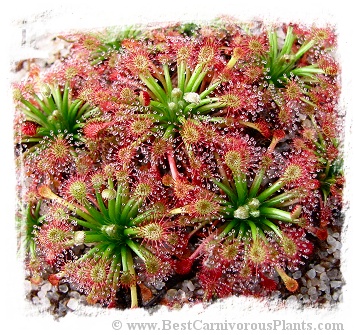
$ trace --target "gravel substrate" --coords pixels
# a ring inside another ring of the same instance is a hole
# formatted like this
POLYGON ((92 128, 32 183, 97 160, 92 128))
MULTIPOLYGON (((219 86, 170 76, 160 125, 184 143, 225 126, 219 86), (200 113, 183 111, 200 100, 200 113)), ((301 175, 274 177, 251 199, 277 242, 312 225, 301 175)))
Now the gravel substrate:
MULTIPOLYGON (((292 273, 292 277, 297 280, 300 286, 298 291, 295 295, 290 295, 286 298, 286 302, 297 302, 297 301, 303 305, 333 305, 339 302, 342 302, 342 288, 345 283, 342 276, 340 264, 341 254, 341 247, 340 234, 336 228, 341 228, 339 227, 328 228, 328 237, 326 241, 319 241, 318 251, 316 250, 312 260, 301 270, 298 270, 292 273)), ((282 297, 281 293, 274 292, 278 297, 282 297)))

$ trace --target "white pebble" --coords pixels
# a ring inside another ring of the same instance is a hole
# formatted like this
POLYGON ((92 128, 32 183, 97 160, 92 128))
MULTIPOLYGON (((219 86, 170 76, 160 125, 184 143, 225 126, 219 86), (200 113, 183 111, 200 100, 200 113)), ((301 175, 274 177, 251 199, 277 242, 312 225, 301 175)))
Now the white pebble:
POLYGON ((317 273, 321 273, 325 271, 325 268, 319 264, 317 264, 314 268, 317 273))
POLYGON ((300 291, 302 294, 306 294, 308 291, 309 290, 305 287, 301 287, 300 291))
POLYGON ((340 254, 341 256, 340 251, 341 250, 336 250, 333 255, 335 259, 340 259, 340 254))
POLYGON ((320 279, 321 281, 325 282, 329 281, 329 279, 326 273, 324 271, 322 274, 321 272, 320 279))
MULTIPOLYGON (((340 261, 338 259, 334 257, 334 255, 333 256, 331 259, 331 262, 334 264, 338 263, 340 261)), ((340 251, 335 251, 337 252, 333 253, 340 257, 340 251)))
POLYGON ((327 286, 323 281, 321 283, 320 281, 319 290, 324 291, 326 290, 327 286))
POLYGON ((32 299, 33 304, 37 305, 38 303, 39 305, 40 299, 36 296, 34 296, 32 299))
POLYGON ((318 294, 317 293, 317 289, 314 287, 310 287, 308 291, 308 293, 310 296, 318 294))
POLYGON ((177 292, 177 293, 176 297, 181 300, 182 300, 182 301, 186 299, 186 293, 181 289, 180 288, 177 292))
POLYGON ((31 290, 36 291, 40 290, 39 289, 38 285, 31 283, 31 290))
POLYGON ((328 252, 326 251, 319 251, 318 254, 321 259, 323 259, 327 257, 328 256, 328 252))
POLYGON ((176 295, 177 294, 177 290, 175 289, 169 289, 166 294, 167 297, 170 298, 174 298, 176 295))
POLYGON ((76 310, 78 308, 79 304, 79 303, 78 299, 72 298, 70 298, 67 304, 68 305, 66 306, 72 310, 76 310))
POLYGON ((187 287, 190 291, 194 291, 195 289, 195 288, 194 284, 190 281, 188 281, 186 287, 187 285, 187 287))
POLYGON ((51 291, 52 286, 51 283, 48 282, 46 283, 43 285, 42 284, 41 291, 48 292, 50 289, 51 291))
POLYGON ((337 301, 340 294, 340 292, 334 292, 332 296, 332 298, 336 301, 337 301))
POLYGON ((274 299, 278 298, 281 294, 281 292, 277 290, 278 291, 273 291, 271 294, 271 298, 275 298, 274 299))
POLYGON ((26 294, 30 292, 32 288, 32 285, 30 281, 29 280, 25 280, 24 285, 25 292, 26 294))
POLYGON ((336 250, 340 250, 342 246, 342 243, 338 241, 335 243, 335 246, 336 250))
POLYGON ((87 305, 87 299, 85 295, 81 295, 79 300, 81 304, 86 305, 87 305))
POLYGON ((334 253, 336 249, 335 245, 332 245, 334 246, 330 246, 332 247, 327 249, 328 254, 333 254, 334 253))
POLYGON ((58 313, 61 314, 66 312, 67 311, 67 307, 64 305, 62 301, 59 301, 58 309, 58 313))
POLYGON ((327 240, 328 244, 332 246, 335 245, 336 241, 337 242, 334 237, 333 237, 330 235, 328 235, 327 240))
POLYGON ((302 298, 303 303, 309 303, 310 301, 309 297, 306 293, 304 296, 303 294, 303 300, 302 298))
POLYGON ((312 284, 312 286, 319 286, 320 284, 320 280, 317 278, 315 278, 311 280, 312 284))
POLYGON ((342 286, 342 281, 330 281, 330 286, 333 288, 338 288, 342 286))
POLYGON ((307 271, 307 273, 306 273, 309 278, 311 279, 315 278, 316 274, 316 271, 313 269, 309 269, 311 270, 307 271))
POLYGON ((327 277, 328 275, 329 279, 333 280, 337 279, 338 275, 338 270, 336 269, 331 269, 333 270, 329 270, 327 273, 327 277))
POLYGON ((325 296, 325 297, 327 301, 331 301, 332 299, 332 297, 328 292, 325 296))
POLYGON ((292 295, 290 296, 286 299, 287 304, 288 303, 292 303, 291 304, 298 302, 298 300, 296 296, 292 295))
POLYGON ((37 295, 39 299, 43 299, 45 296, 47 292, 45 292, 41 290, 37 293, 37 295))
POLYGON ((51 300, 58 301, 59 299, 59 294, 56 292, 48 291, 46 295, 47 298, 51 300))
POLYGON ((301 278, 302 274, 302 272, 301 271, 298 271, 294 272, 292 276, 293 276, 294 279, 298 279, 301 278))
POLYGON ((204 290, 202 289, 200 289, 196 291, 196 295, 202 296, 203 294, 204 296, 204 290))
POLYGON ((40 302, 42 306, 43 307, 47 308, 50 307, 51 303, 49 299, 46 297, 45 297, 41 299, 40 302))

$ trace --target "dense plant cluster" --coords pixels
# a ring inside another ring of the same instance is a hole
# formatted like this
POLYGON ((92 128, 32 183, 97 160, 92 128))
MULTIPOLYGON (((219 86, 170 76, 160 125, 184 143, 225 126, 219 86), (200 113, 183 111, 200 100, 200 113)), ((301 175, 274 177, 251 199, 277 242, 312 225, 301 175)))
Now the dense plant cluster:
POLYGON ((48 69, 32 68, 27 78, 14 86, 16 159, 18 169, 19 221, 26 257, 26 266, 32 281, 40 281, 45 264, 53 269, 49 279, 53 285, 67 280, 86 294, 88 302, 114 307, 118 295, 129 291, 131 308, 139 306, 139 282, 165 281, 176 275, 196 275, 205 293, 204 300, 241 294, 264 295, 276 288, 275 273, 280 277, 290 292, 298 291, 298 283, 286 273, 302 265, 312 253, 313 247, 309 237, 325 239, 335 211, 341 210, 343 180, 341 154, 341 127, 338 108, 339 88, 339 66, 335 58, 336 36, 332 27, 304 27, 298 24, 267 26, 259 24, 242 24, 232 19, 219 19, 209 24, 179 24, 150 28, 138 27, 117 31, 71 33, 62 37, 71 44, 69 55, 48 69), (69 251, 77 245, 85 245, 83 253, 76 257, 69 251))

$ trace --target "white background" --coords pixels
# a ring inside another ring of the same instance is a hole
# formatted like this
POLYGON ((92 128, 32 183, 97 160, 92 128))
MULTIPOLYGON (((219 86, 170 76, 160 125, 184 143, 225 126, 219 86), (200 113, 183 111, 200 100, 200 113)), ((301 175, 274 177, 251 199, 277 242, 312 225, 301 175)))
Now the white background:
MULTIPOLYGON (((0 310, 1 326, 12 333, 18 331, 27 334, 93 334, 130 333, 123 329, 119 331, 112 329, 111 324, 114 320, 129 321, 158 322, 162 319, 170 319, 176 322, 184 322, 200 319, 207 322, 270 322, 275 319, 284 319, 288 322, 344 322, 345 334, 355 327, 353 302, 355 298, 353 286, 354 276, 352 269, 354 265, 354 236, 353 208, 349 205, 354 195, 353 167, 351 157, 355 152, 351 144, 353 140, 352 127, 354 108, 354 87, 353 83, 355 58, 353 45, 354 13, 349 1, 313 1, 309 0, 279 1, 257 1, 253 0, 235 1, 220 0, 210 1, 179 0, 171 1, 152 0, 80 1, 59 0, 55 1, 29 1, 10 0, 1 5, 0 30, 1 79, 0 98, 0 133, 1 139, 0 146, 0 202, 0 275, 1 279, 0 292, 0 310), (222 14, 231 15, 241 20, 261 19, 267 21, 299 22, 308 24, 317 23, 321 25, 325 23, 335 24, 338 30, 340 47, 338 55, 342 68, 342 96, 341 105, 346 112, 346 188, 345 192, 346 208, 346 230, 343 234, 342 269, 347 285, 343 289, 344 301, 336 310, 287 308, 275 311, 273 305, 268 308, 262 303, 242 298, 232 299, 205 309, 201 305, 194 308, 186 308, 177 312, 158 312, 150 316, 146 311, 139 310, 129 311, 99 311, 85 310, 82 315, 70 314, 58 322, 48 315, 36 313, 25 301, 23 295, 23 280, 21 265, 16 257, 16 242, 14 224, 14 199, 15 177, 13 167, 12 124, 12 111, 11 91, 9 85, 10 63, 26 50, 21 50, 21 20, 26 19, 29 23, 29 27, 40 34, 48 32, 53 33, 70 29, 95 28, 110 25, 120 25, 140 23, 213 19, 222 14)), ((236 331, 232 334, 247 333, 269 334, 273 332, 263 331, 236 331)), ((331 332, 312 331, 313 334, 331 334, 331 332)), ((285 331, 281 333, 291 334, 303 332, 285 331)), ((228 334, 227 330, 220 334, 228 334)))

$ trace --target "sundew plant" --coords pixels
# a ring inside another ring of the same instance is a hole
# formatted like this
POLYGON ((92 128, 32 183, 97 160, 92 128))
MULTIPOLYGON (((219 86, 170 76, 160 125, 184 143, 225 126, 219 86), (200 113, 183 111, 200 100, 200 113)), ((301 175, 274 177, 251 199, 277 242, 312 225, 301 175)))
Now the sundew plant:
MULTIPOLYGON (((53 286, 68 283, 86 295, 87 303, 113 308, 124 300, 124 308, 142 307, 143 286, 147 290, 150 284, 195 278, 203 291, 201 298, 189 302, 211 302, 218 298, 246 295, 267 297, 281 285, 291 294, 297 294, 299 283, 289 275, 290 271, 303 267, 314 252, 314 241, 327 239, 327 229, 342 210, 342 190, 344 183, 342 164, 342 127, 338 102, 340 91, 340 68, 336 58, 336 35, 333 27, 303 26, 299 24, 277 24, 270 26, 220 18, 208 23, 176 23, 154 27, 125 27, 92 32, 70 32, 61 36, 68 44, 69 54, 48 68, 32 67, 25 79, 13 85, 15 111, 14 134, 18 203, 16 217, 27 278, 36 284, 48 279, 53 286)), ((165 303, 156 296, 155 304, 165 303)))

